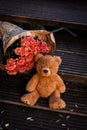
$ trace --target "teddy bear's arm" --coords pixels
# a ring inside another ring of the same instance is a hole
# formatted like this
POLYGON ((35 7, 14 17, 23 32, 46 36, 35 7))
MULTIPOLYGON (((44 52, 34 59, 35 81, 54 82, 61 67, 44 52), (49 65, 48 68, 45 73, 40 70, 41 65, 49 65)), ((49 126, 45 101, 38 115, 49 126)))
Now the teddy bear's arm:
POLYGON ((26 90, 29 92, 30 92, 34 91, 38 83, 39 78, 38 74, 35 74, 29 81, 26 86, 26 90))
POLYGON ((59 93, 64 93, 66 89, 66 87, 62 79, 59 75, 56 75, 57 87, 57 89, 61 92, 59 93))

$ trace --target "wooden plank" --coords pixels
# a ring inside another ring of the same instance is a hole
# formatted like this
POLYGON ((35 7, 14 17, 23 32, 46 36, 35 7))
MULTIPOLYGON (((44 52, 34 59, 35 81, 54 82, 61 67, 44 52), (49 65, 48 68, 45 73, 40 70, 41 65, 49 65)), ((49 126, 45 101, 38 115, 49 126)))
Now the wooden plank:
POLYGON ((87 3, 80 0, 81 1, 72 1, 66 0, 68 1, 62 0, 63 1, 59 0, 58 1, 56 0, 53 1, 47 0, 42 1, 38 0, 39 1, 34 0, 28 1, 30 0, 26 0, 26 2, 23 0, 10 0, 12 1, 6 0, 0 0, 0 20, 12 21, 21 22, 25 22, 29 23, 29 22, 41 24, 55 26, 59 26, 71 28, 82 29, 86 29, 87 31, 87 3))
POLYGON ((60 113, 61 112, 63 114, 68 114, 80 116, 85 117, 87 117, 87 114, 86 113, 74 112, 71 108, 71 111, 65 109, 64 111, 63 109, 57 110, 50 110, 49 107, 41 106, 37 104, 33 106, 29 106, 26 104, 19 102, 7 100, 1 100, 0 98, 0 103, 3 103, 17 106, 23 107, 36 109, 50 111, 60 113))
POLYGON ((87 68, 86 64, 87 66, 87 62, 86 58, 87 60, 87 55, 81 55, 73 53, 73 54, 62 51, 61 53, 60 51, 56 53, 53 54, 60 55, 62 57, 62 61, 63 60, 59 70, 60 75, 61 75, 64 80, 69 81, 81 83, 87 84, 87 68), (78 63, 77 61, 78 58, 78 63))
POLYGON ((82 129, 86 130, 87 126, 87 117, 74 115, 70 114, 61 113, 61 112, 58 113, 50 111, 38 109, 31 108, 18 106, 10 104, 8 104, 0 103, 0 128, 14 130, 16 129, 21 130, 29 129, 30 130, 44 130, 42 129, 50 130, 48 129, 53 130, 64 130, 62 129, 71 130, 76 129, 76 130, 80 129, 78 130, 84 130, 82 129))
POLYGON ((62 31, 54 33, 56 41, 56 48, 54 53, 52 54, 61 56, 62 60, 62 63, 60 67, 59 72, 62 77, 65 81, 78 82, 87 84, 87 45, 87 41, 86 37, 87 31, 82 31, 72 30, 72 32, 74 32, 77 36, 78 37, 74 37, 66 31, 64 30, 62 30, 62 31))

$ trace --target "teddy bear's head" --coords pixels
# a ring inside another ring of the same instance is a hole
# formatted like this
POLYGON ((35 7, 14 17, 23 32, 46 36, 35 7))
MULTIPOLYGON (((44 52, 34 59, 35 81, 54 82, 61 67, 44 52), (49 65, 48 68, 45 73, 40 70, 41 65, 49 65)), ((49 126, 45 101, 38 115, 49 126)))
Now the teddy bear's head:
POLYGON ((60 65, 62 61, 60 57, 59 56, 55 56, 47 55, 37 54, 35 58, 36 66, 36 68, 37 72, 41 75, 39 76, 46 76, 55 75, 53 74, 57 73, 59 66, 60 65))

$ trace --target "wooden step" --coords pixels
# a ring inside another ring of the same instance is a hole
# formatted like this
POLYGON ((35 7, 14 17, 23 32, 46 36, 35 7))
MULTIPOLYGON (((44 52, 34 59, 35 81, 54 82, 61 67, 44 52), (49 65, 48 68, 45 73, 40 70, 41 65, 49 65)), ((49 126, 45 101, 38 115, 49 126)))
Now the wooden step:
POLYGON ((0 103, 0 128, 2 128, 4 130, 75 130, 73 129, 78 130, 86 130, 87 128, 87 117, 74 115, 70 114, 67 114, 59 112, 59 113, 51 111, 31 108, 18 106, 10 104, 2 103, 0 103))
POLYGON ((26 0, 26 2, 23 0, 19 1, 21 0, 10 0, 12 1, 6 0, 0 0, 0 20, 12 21, 19 22, 24 22, 29 23, 31 22, 35 24, 35 23, 39 24, 55 26, 72 28, 77 29, 82 29, 87 30, 87 2, 84 2, 80 0, 75 1, 71 0, 70 1, 68 0, 67 1, 63 0, 62 1, 60 0, 57 1, 57 0, 52 1, 48 0, 41 1, 39 0, 38 1, 34 0, 26 0))

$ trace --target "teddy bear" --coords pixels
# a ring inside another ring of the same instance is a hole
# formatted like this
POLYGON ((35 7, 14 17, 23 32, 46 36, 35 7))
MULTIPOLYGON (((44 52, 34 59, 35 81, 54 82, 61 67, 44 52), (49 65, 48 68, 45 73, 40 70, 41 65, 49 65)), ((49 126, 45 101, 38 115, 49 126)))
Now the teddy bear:
POLYGON ((36 104, 37 100, 41 97, 42 98, 48 98, 49 106, 50 109, 61 109, 66 107, 66 104, 64 100, 62 99, 61 98, 61 93, 64 93, 66 89, 66 87, 63 80, 62 79, 57 73, 60 65, 62 61, 61 57, 59 56, 45 55, 41 54, 37 54, 35 58, 35 63, 36 63, 35 67, 37 72, 36 73, 36 74, 32 76, 32 77, 29 81, 26 86, 26 91, 28 91, 28 93, 23 95, 21 98, 21 101, 29 105, 30 106, 34 106, 32 105, 36 104))

